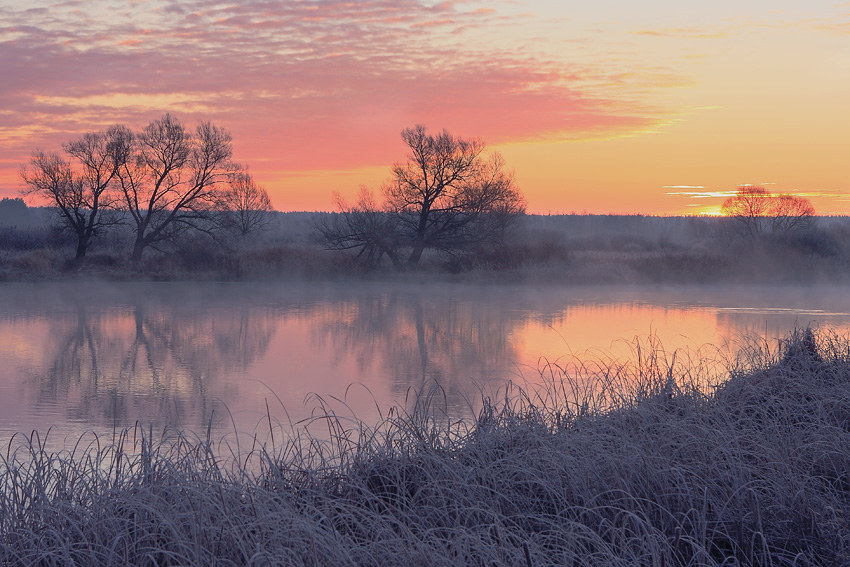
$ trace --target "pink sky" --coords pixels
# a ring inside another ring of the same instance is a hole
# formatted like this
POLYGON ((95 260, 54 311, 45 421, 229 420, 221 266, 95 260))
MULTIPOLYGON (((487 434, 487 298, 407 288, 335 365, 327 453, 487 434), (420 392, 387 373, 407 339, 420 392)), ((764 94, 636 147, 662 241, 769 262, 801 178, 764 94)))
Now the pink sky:
POLYGON ((484 140, 504 154, 534 212, 609 212, 667 214, 712 212, 739 183, 766 183, 774 191, 809 195, 820 213, 850 212, 850 111, 850 5, 830 2, 717 2, 685 7, 671 0, 602 0, 591 7, 546 1, 272 1, 165 0, 32 2, 0 1, 0 197, 20 194, 19 169, 34 148, 53 150, 82 133, 120 123, 139 128, 168 110, 189 124, 208 119, 233 132, 236 159, 248 165, 279 210, 330 210, 332 191, 353 197, 361 184, 379 186, 393 162, 405 158, 398 132, 417 123, 484 140))

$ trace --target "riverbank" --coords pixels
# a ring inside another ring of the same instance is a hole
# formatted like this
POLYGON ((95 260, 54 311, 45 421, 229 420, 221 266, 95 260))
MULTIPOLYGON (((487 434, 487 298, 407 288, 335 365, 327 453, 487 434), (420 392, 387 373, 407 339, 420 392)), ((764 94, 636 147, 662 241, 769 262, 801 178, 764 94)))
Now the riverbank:
POLYGON ((232 253, 196 254, 190 252, 150 258, 134 265, 125 258, 109 254, 91 254, 81 266, 74 265, 62 251, 45 249, 28 252, 6 253, 0 263, 0 281, 44 282, 49 281, 224 281, 228 282, 299 281, 313 282, 354 281, 389 281, 484 282, 583 285, 708 284, 840 284, 850 282, 850 261, 843 255, 819 255, 790 246, 775 244, 712 250, 704 247, 672 247, 647 250, 604 250, 570 249, 565 246, 552 250, 544 246, 520 245, 501 251, 499 256, 468 257, 463 265, 428 257, 414 269, 399 271, 388 266, 366 269, 356 264, 347 254, 325 250, 316 244, 300 243, 247 249, 232 253))
POLYGON ((487 403, 475 423, 455 423, 432 412, 426 396, 410 413, 393 413, 375 429, 326 417, 330 440, 284 438, 272 427, 263 447, 223 447, 210 440, 158 435, 140 428, 126 432, 113 443, 84 437, 74 452, 54 454, 25 443, 11 446, 0 460, 0 559, 4 564, 195 565, 225 564, 352 565, 730 565, 843 565, 850 559, 850 352, 849 339, 798 331, 777 349, 753 351, 729 370, 728 380, 714 388, 706 386, 697 367, 675 366, 672 374, 663 358, 651 356, 630 370, 616 367, 554 374, 548 388, 535 392, 509 391, 505 398, 487 403))
POLYGON ((385 258, 366 263, 356 250, 327 250, 317 241, 314 224, 324 213, 277 213, 275 224, 263 233, 225 241, 200 234, 174 241, 161 251, 149 250, 139 263, 131 263, 125 237, 97 242, 81 262, 75 261, 73 244, 45 227, 24 229, 6 228, 0 231, 0 281, 58 281, 87 279, 110 281, 251 281, 416 280, 533 283, 640 285, 645 284, 844 283, 850 281, 850 225, 847 217, 819 217, 810 231, 798 234, 741 235, 732 219, 595 215, 527 215, 513 237, 500 244, 466 249, 450 254, 428 249, 417 267, 400 272, 385 258))

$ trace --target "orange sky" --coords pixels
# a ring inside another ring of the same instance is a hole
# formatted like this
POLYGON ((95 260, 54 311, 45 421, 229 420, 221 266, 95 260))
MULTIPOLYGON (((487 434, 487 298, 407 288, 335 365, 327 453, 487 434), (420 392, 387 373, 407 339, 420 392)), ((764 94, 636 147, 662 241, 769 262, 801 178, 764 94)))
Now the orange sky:
POLYGON ((20 194, 18 170, 34 147, 53 150, 82 133, 121 122, 137 129, 168 110, 189 124, 208 119, 233 132, 236 156, 268 190, 279 210, 331 210, 333 191, 352 198, 360 185, 380 186, 393 162, 405 158, 399 131, 418 123, 486 141, 504 154, 527 198, 530 212, 563 212, 675 214, 717 211, 724 197, 742 183, 765 184, 771 191, 807 195, 820 213, 850 213, 850 4, 815 0, 680 2, 672 0, 599 0, 591 6, 556 1, 278 0, 133 0, 115 4, 102 0, 53 2, 0 0, 0 197, 20 194))

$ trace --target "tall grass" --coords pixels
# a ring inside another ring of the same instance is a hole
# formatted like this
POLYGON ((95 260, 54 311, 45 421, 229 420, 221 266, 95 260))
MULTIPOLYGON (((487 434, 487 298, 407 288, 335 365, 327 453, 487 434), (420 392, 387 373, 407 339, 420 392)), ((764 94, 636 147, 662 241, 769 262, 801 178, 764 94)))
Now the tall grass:
POLYGON ((573 369, 547 368, 547 386, 536 391, 508 388, 498 400, 487 400, 474 422, 455 421, 434 411, 426 395, 408 411, 392 410, 377 428, 324 416, 330 434, 323 438, 283 434, 272 427, 267 441, 247 447, 218 444, 209 438, 154 434, 139 427, 123 432, 107 444, 96 437, 83 437, 70 452, 48 453, 39 437, 21 438, 6 450, 0 466, 0 563, 19 565, 470 565, 480 566, 612 565, 850 565, 850 340, 807 330, 793 333, 775 349, 754 349, 732 365, 724 383, 707 388, 699 371, 652 350, 639 365, 573 369))

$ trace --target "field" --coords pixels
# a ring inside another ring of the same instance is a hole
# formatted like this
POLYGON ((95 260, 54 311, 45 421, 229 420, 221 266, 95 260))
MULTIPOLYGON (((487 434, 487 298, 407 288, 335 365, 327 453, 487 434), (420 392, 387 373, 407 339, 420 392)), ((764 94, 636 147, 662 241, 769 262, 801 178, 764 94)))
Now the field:
POLYGON ((288 426, 273 423, 249 445, 138 428, 116 433, 115 439, 81 438, 75 449, 55 454, 41 449, 39 438, 19 438, 4 451, 0 467, 0 563, 20 565, 574 565, 850 565, 850 338, 797 330, 777 347, 762 345, 729 362, 728 373, 720 383, 708 383, 699 363, 679 363, 666 354, 652 351, 629 366, 552 368, 540 390, 507 389, 499 399, 487 400, 474 422, 459 422, 434 411, 433 392, 424 394, 409 411, 394 410, 376 427, 336 419, 332 414, 316 419, 328 429, 324 437, 294 436, 288 426))

